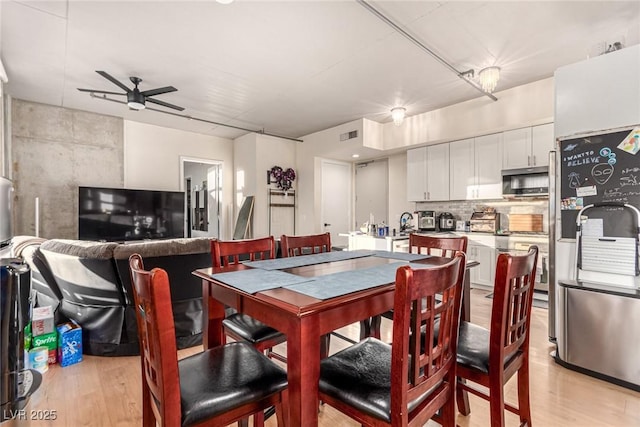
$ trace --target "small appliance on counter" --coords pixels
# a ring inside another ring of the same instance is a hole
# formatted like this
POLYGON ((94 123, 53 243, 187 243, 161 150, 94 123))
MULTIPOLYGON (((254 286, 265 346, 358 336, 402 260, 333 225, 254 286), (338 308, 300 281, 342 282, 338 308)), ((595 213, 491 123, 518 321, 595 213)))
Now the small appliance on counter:
POLYGON ((467 232, 469 231, 469 221, 460 220, 456 220, 456 231, 467 232))
POLYGON ((438 225, 439 231, 455 231, 456 227, 456 222, 454 217, 452 213, 446 212, 442 212, 438 217, 438 225))
POLYGON ((400 233, 403 234, 407 234, 413 232, 413 222, 414 218, 412 214, 409 212, 403 212, 400 217, 400 233))
POLYGON ((470 232, 479 232, 496 233, 500 228, 500 214, 496 212, 494 208, 485 208, 484 210, 480 211, 473 212, 470 221, 470 232))
POLYGON ((436 231, 436 218, 435 211, 416 211, 417 219, 417 225, 419 231, 436 231))

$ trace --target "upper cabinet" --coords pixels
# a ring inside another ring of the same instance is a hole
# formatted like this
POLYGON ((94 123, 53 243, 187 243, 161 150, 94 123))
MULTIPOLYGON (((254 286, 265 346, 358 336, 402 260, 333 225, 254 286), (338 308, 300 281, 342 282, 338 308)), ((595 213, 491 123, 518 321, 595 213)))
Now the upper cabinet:
POLYGON ((449 200, 449 144, 441 144, 437 145, 408 150, 407 153, 407 195, 409 201, 444 201, 449 200))
POLYGON ((414 149, 407 150, 407 196, 409 201, 422 201, 426 200, 427 186, 427 146, 414 149))
POLYGON ((549 166, 549 152, 555 150, 554 127, 553 123, 532 127, 532 153, 534 166, 549 166))
POLYGON ((549 153, 554 147, 554 133, 553 124, 542 125, 512 130, 503 132, 504 143, 503 154, 503 169, 514 169, 541 166, 548 166, 549 160, 549 153))
POLYGON ((450 143, 450 200, 494 199, 502 197, 502 179, 501 175, 502 163, 502 134, 493 134, 480 137, 458 141, 450 143))
POLYGON ((474 198, 476 187, 474 145, 474 139, 472 138, 450 143, 450 196, 451 200, 465 200, 474 198))

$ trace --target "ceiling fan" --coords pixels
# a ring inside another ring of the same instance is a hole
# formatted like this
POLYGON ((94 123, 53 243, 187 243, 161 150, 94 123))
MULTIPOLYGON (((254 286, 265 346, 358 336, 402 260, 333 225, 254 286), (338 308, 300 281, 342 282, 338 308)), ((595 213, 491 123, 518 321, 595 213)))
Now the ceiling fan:
POLYGON ((132 90, 118 80, 104 71, 95 71, 99 74, 125 91, 125 93, 107 91, 91 89, 86 89, 78 88, 78 91, 85 92, 114 95, 127 95, 127 105, 132 109, 137 110, 141 110, 145 108, 145 102, 147 101, 151 103, 181 111, 184 111, 183 107, 178 106, 152 98, 150 97, 157 95, 177 91, 176 87, 170 86, 143 91, 138 90, 138 85, 143 79, 134 76, 130 77, 130 80, 135 86, 132 90))

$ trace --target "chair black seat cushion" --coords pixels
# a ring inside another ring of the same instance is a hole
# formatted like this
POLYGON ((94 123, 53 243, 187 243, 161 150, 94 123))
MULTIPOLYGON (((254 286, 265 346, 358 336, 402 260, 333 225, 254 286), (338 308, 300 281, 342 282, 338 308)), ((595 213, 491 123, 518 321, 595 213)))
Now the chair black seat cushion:
POLYGON ((469 322, 461 321, 460 323, 457 352, 457 363, 474 369, 482 372, 488 374, 489 370, 489 330, 469 322))
MULTIPOLYGON (((457 364, 471 368, 487 374, 489 373, 489 343, 490 333, 487 329, 466 321, 460 321, 457 354, 457 364)), ((520 353, 517 352, 505 357, 504 364, 507 364, 520 353)))
POLYGON ((287 375, 285 371, 246 342, 234 342, 202 352, 179 361, 179 366, 182 418, 182 426, 191 425, 228 411, 249 402, 256 401, 287 388, 287 375))
MULTIPOLYGON (((321 368, 319 386, 320 391, 342 401, 367 414, 385 421, 390 422, 391 388, 391 346, 374 338, 368 338, 321 361, 321 368)), ((409 403, 408 407, 410 412, 414 409, 441 384, 436 384, 433 388, 409 403)))
POLYGON ((253 344, 279 337, 280 336, 284 337, 283 333, 247 315, 240 313, 235 313, 224 319, 222 323, 224 327, 243 339, 253 344))

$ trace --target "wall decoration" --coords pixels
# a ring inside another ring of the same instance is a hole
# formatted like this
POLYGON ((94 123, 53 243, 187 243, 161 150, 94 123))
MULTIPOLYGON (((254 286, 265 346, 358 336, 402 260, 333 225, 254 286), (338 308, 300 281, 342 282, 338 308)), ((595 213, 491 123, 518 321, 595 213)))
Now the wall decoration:
MULTIPOLYGON (((273 177, 278 188, 286 192, 292 188, 293 182, 296 177, 296 173, 292 168, 288 168, 285 170, 279 166, 273 166, 269 172, 270 177, 273 177)), ((273 180, 269 182, 274 182, 273 180)))

